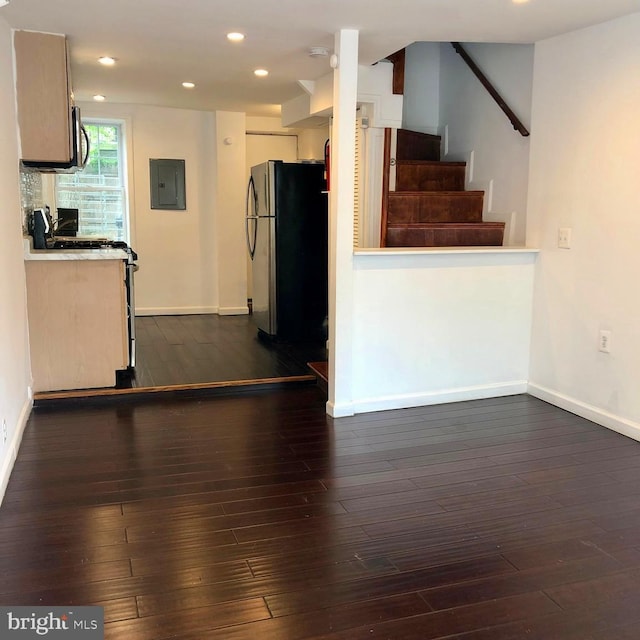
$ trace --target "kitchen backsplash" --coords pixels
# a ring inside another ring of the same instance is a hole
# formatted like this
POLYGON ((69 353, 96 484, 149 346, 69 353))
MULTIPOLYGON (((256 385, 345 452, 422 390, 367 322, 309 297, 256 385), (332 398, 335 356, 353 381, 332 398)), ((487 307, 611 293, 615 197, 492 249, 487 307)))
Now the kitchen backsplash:
POLYGON ((27 222, 28 216, 34 209, 44 207, 43 187, 42 174, 37 172, 29 171, 20 171, 20 178, 21 199, 22 211, 22 217, 23 233, 27 234, 27 222))

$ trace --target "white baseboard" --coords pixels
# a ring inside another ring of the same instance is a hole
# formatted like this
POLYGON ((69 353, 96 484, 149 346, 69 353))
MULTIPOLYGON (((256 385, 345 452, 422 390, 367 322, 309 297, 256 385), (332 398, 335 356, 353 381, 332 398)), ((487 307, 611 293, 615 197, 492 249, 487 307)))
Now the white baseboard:
POLYGON ((32 399, 29 397, 25 402, 19 416, 18 421, 11 440, 7 445, 5 454, 0 471, 0 505, 2 502, 17 455, 21 442, 33 404, 32 399))
POLYGON ((248 306, 244 306, 242 307, 220 307, 218 310, 218 314, 222 316, 231 315, 248 315, 249 311, 248 306))
POLYGON ((512 382, 460 388, 426 393, 393 395, 357 400, 349 404, 333 405, 327 402, 327 413, 333 417, 342 417, 355 414, 406 408, 497 397, 522 394, 527 392, 527 381, 513 381, 512 382))
POLYGON ((166 315, 187 315, 210 314, 218 314, 218 307, 210 307, 156 307, 136 308, 135 312, 137 316, 166 315))
POLYGON ((621 417, 602 409, 534 383, 529 382, 527 392, 531 395, 616 432, 636 440, 640 441, 640 423, 635 422, 621 417))

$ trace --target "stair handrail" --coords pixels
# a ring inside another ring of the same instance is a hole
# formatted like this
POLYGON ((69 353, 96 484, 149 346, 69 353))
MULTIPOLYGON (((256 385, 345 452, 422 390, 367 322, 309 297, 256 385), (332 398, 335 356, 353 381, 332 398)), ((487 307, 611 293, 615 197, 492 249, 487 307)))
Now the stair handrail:
POLYGON ((522 136, 526 137, 531 134, 512 110, 498 92, 467 52, 459 42, 450 42, 455 50, 462 58, 470 69, 489 93, 508 118, 513 126, 522 136))

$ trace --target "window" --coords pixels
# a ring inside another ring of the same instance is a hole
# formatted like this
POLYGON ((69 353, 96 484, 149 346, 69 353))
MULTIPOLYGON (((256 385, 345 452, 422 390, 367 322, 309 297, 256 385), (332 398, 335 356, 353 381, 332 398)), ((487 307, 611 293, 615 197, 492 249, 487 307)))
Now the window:
POLYGON ((56 176, 56 200, 58 208, 78 208, 78 235, 100 237, 127 241, 128 237, 126 197, 126 184, 122 124, 110 122, 85 121, 84 125, 90 139, 90 152, 87 164, 83 170, 73 174, 60 174, 56 176))

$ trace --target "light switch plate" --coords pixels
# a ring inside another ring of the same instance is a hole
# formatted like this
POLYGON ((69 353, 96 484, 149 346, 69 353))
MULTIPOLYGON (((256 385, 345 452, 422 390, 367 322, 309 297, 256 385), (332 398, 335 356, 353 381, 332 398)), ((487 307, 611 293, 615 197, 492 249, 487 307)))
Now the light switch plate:
POLYGON ((567 249, 571 248, 571 228, 565 228, 558 228, 558 247, 561 248, 567 249))

